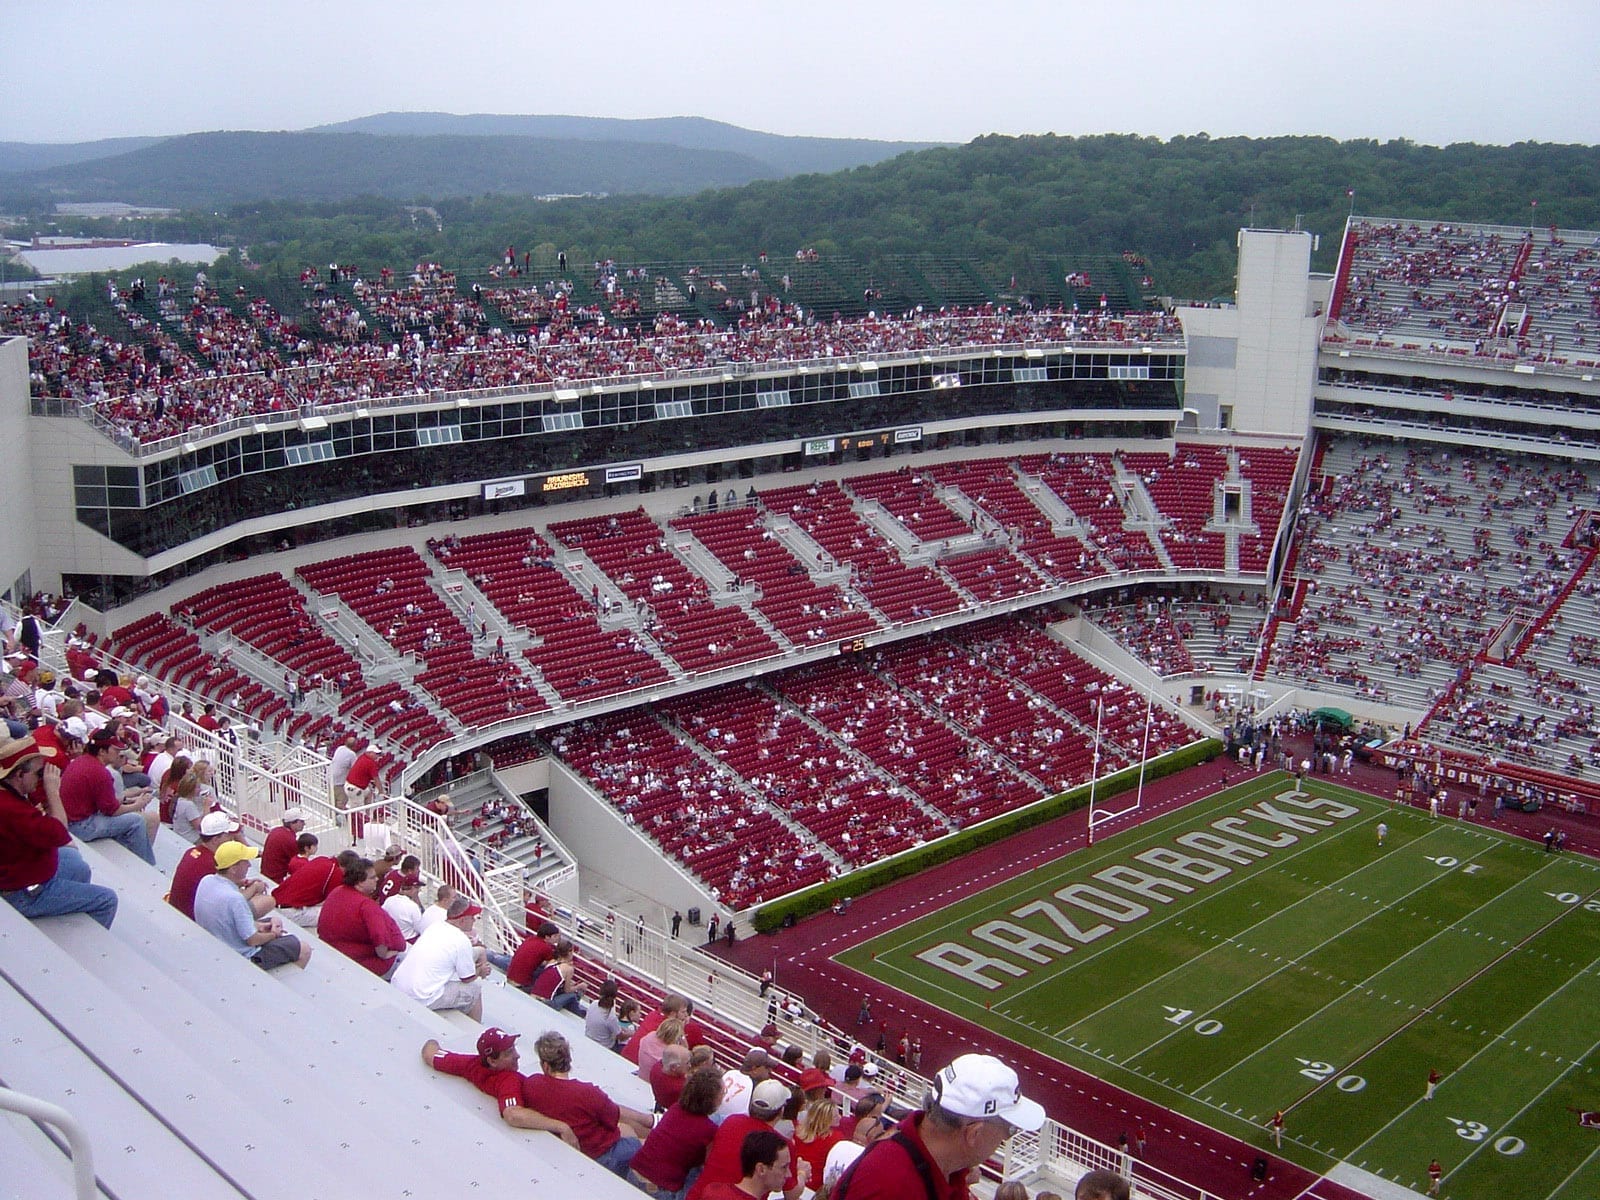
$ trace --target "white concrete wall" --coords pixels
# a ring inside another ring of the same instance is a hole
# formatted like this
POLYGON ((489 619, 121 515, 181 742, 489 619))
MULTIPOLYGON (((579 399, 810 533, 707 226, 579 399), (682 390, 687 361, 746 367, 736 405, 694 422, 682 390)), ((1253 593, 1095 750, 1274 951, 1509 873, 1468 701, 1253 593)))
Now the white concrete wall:
POLYGON ((35 588, 59 592, 62 572, 143 576, 147 574, 145 559, 76 520, 72 466, 77 465, 133 465, 133 459, 90 425, 74 417, 42 417, 29 417, 25 434, 33 465, 30 475, 37 545, 34 567, 35 588))
POLYGON ((550 825, 555 834, 576 857, 585 876, 596 874, 614 881, 658 903, 666 911, 700 907, 704 921, 714 912, 727 913, 727 907, 718 903, 684 871, 669 860, 580 779, 559 763, 549 764, 550 825))
POLYGON ((1239 235, 1239 269, 1234 307, 1177 309, 1189 343, 1185 387, 1202 429, 1217 427, 1219 410, 1230 408, 1232 429, 1302 436, 1309 429, 1317 350, 1328 293, 1328 281, 1310 275, 1313 235, 1302 231, 1242 230, 1239 235))
POLYGON ((0 592, 9 592, 32 567, 31 588, 58 591, 58 579, 53 583, 37 569, 38 513, 33 487, 31 461, 33 450, 29 440, 29 386, 26 338, 0 339, 0 479, 5 480, 7 500, 6 520, 0 523, 0 592))

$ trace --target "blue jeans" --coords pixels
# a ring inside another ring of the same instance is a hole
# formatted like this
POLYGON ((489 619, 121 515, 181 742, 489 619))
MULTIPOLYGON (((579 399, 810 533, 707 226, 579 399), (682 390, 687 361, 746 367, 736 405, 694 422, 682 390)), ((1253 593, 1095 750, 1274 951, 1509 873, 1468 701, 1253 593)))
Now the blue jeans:
POLYGON ((642 1144, 638 1138, 622 1137, 608 1150, 595 1159, 598 1164, 623 1178, 627 1178, 629 1165, 642 1144))
POLYGON ((143 816, 136 811, 112 816, 96 813, 87 818, 69 824, 69 830, 82 841, 113 839, 153 866, 155 862, 143 816))
POLYGON ((569 1011, 581 1017, 586 1015, 586 1010, 581 1001, 581 993, 574 991, 558 992, 544 1001, 549 1006, 556 1009, 569 1011))
POLYGON ((24 889, 0 893, 15 908, 28 919, 79 912, 87 913, 106 928, 110 928, 118 908, 118 896, 112 889, 90 883, 91 870, 75 847, 67 846, 59 848, 57 869, 54 876, 36 889, 24 889))
POLYGON ((498 968, 503 972, 508 969, 511 961, 511 955, 493 951, 486 951, 487 960, 494 966, 498 968))

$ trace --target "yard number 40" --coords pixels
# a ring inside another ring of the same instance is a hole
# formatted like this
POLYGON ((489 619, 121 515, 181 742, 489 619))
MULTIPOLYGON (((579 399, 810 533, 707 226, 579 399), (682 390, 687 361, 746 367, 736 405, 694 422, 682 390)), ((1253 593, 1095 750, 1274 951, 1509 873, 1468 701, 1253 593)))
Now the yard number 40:
POLYGON ((1193 1010, 1181 1009, 1170 1006, 1163 1006, 1164 1010, 1170 1015, 1164 1019, 1168 1022, 1181 1027, 1187 1025, 1196 1033, 1205 1036, 1214 1036, 1224 1029, 1223 1023, 1209 1017, 1189 1024, 1194 1015, 1193 1010))

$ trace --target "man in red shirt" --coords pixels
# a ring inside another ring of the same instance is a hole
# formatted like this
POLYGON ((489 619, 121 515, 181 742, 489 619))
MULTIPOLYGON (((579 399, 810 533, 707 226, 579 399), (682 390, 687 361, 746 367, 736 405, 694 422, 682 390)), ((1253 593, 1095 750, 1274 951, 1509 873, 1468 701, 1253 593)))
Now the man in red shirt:
POLYGON ((280 825, 272 829, 266 837, 260 862, 260 874, 276 884, 281 884, 288 877, 290 861, 297 855, 297 837, 305 828, 304 811, 297 807, 289 807, 282 814, 280 825))
MULTIPOLYGON (((215 850, 224 842, 235 839, 240 826, 223 811, 205 814, 199 823, 200 840, 184 854, 177 867, 166 899, 170 904, 192 920, 195 894, 201 879, 216 873, 215 850)), ((266 892, 266 883, 259 879, 250 879, 240 888, 258 919, 275 908, 274 898, 266 892)))
POLYGON ((370 793, 378 775, 379 764, 368 743, 363 742, 345 780, 345 788, 348 801, 352 806, 358 806, 368 803, 374 798, 370 793))
POLYGON ((490 1026, 478 1038, 476 1055, 444 1052, 436 1040, 426 1041, 421 1052, 423 1062, 435 1071, 466 1079, 481 1091, 497 1101, 502 1120, 515 1128, 554 1133, 574 1148, 580 1146, 570 1127, 563 1122, 551 1119, 522 1104, 523 1077, 518 1070, 520 1058, 516 1045, 518 1036, 490 1026))
MULTIPOLYGON (((748 1136, 763 1131, 769 1132, 782 1114, 791 1095, 788 1086, 776 1079, 765 1079, 756 1084, 750 1096, 747 1114, 735 1114, 723 1120, 707 1152, 704 1169, 688 1195, 688 1200, 708 1200, 718 1194, 716 1187, 738 1184, 744 1177, 742 1150, 748 1136)), ((796 1200, 805 1191, 809 1176, 809 1164, 787 1157, 785 1161, 785 1173, 780 1180, 784 1200, 796 1200)))
POLYGON ((741 1178, 737 1183, 719 1183, 708 1186, 701 1194, 704 1200, 762 1200, 781 1187, 790 1170, 792 1152, 788 1142, 773 1130, 757 1130, 746 1134, 739 1151, 741 1178))
POLYGON ((656 1030, 667 1017, 676 1017, 684 1021, 684 1042, 692 1049, 707 1042, 704 1026, 692 1019, 693 1003, 681 994, 669 993, 661 1000, 659 1009, 643 1020, 621 1053, 629 1062, 639 1063, 639 1046, 645 1036, 656 1030))
POLYGON ((926 1195, 931 1200, 967 1200, 969 1170, 991 1158, 1016 1130, 1036 1132, 1046 1119, 1042 1106, 1021 1096, 1015 1071, 990 1055, 963 1054, 936 1075, 925 1109, 898 1124, 895 1134, 868 1147, 842 1175, 833 1193, 851 1200, 902 1200, 926 1195))
POLYGON ((83 911, 108 929, 112 925, 119 900, 112 889, 92 884, 90 868, 70 842, 71 838, 58 800, 50 800, 47 812, 41 812, 31 797, 38 791, 45 758, 30 736, 0 744, 0 895, 25 917, 32 918, 83 911))
POLYGON ((153 866, 156 862, 150 843, 160 816, 155 807, 143 801, 119 802, 109 767, 121 753, 116 736, 109 728, 97 731, 89 737, 85 751, 70 762, 62 773, 60 784, 61 801, 71 832, 84 841, 114 839, 153 866))
POLYGON ((304 928, 314 928, 320 913, 320 907, 330 893, 341 884, 344 861, 360 857, 352 850, 343 851, 338 858, 324 856, 308 857, 316 847, 314 842, 301 852, 308 855, 298 867, 292 861, 289 876, 273 892, 274 899, 284 915, 304 928))
POLYGON ((560 935, 558 927, 552 922, 544 921, 518 945, 506 970, 507 983, 526 992, 545 965, 553 958, 555 944, 560 935))
POLYGON ((572 1063, 569 1043, 563 1035, 548 1031, 535 1042, 542 1074, 524 1077, 522 1103, 570 1126, 584 1154, 621 1177, 627 1178, 628 1166, 654 1122, 653 1116, 620 1106, 595 1085, 570 1078, 572 1063))
POLYGON ((375 867, 369 859, 357 858, 343 869, 343 885, 335 889, 322 904, 316 930, 320 939, 379 976, 386 977, 408 946, 396 922, 374 899, 377 883, 375 867))

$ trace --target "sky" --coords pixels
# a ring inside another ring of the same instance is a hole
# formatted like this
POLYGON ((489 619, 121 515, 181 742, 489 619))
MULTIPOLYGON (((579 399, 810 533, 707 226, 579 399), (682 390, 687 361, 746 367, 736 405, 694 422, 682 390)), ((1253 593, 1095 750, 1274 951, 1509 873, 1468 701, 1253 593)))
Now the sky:
POLYGON ((0 141, 62 142, 223 129, 299 129, 390 110, 624 117, 700 116, 779 134, 963 143, 982 134, 1321 135, 1428 143, 1600 142, 1600 106, 1594 99, 1600 8, 1596 0, 1333 0, 1329 3, 1241 0, 755 0, 553 3, 549 0, 74 0, 8 0, 1 6, 0 141))

